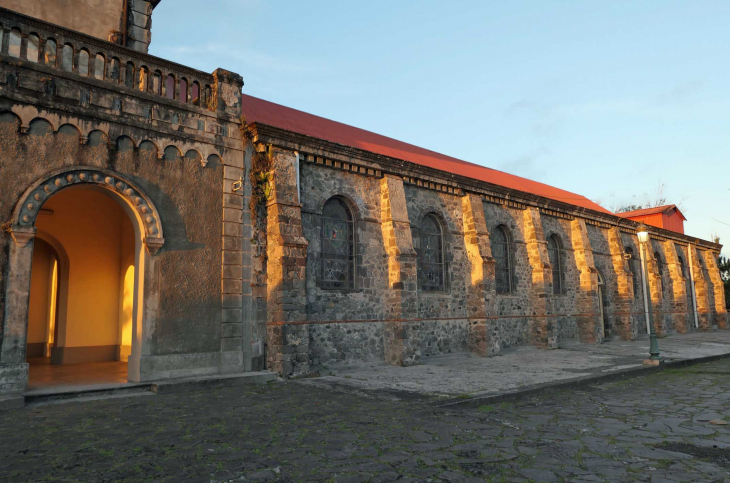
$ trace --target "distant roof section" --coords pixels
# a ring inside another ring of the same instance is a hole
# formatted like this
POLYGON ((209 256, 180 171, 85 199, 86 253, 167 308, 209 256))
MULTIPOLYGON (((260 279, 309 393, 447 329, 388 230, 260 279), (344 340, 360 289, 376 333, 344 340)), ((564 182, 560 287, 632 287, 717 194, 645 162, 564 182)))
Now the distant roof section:
POLYGON ((655 214, 667 213, 674 209, 686 222, 686 219, 679 209, 675 204, 656 207, 637 210, 626 212, 618 213, 615 215, 625 218, 631 218, 655 214))
POLYGON ((612 213, 583 196, 527 179, 457 159, 361 129, 247 95, 242 95, 242 109, 244 117, 249 124, 258 123, 393 158, 517 190, 604 213, 612 213))

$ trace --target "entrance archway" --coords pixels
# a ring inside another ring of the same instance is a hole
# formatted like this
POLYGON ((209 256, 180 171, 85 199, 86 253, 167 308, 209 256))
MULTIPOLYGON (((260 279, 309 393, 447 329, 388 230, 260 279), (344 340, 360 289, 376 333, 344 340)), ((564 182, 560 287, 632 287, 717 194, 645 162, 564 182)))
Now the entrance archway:
POLYGON ((52 246, 58 260, 56 278, 58 315, 55 319, 54 340, 51 349, 51 359, 61 363, 97 359, 128 359, 128 381, 139 381, 144 379, 142 360, 150 353, 149 340, 155 329, 159 304, 159 266, 155 256, 164 243, 159 214, 150 199, 135 185, 118 174, 107 170, 82 167, 74 167, 55 172, 36 182, 24 193, 14 212, 10 232, 14 240, 10 245, 8 277, 6 287, 6 313, 0 357, 0 371, 9 382, 4 388, 19 392, 25 390, 28 379, 27 350, 28 346, 32 264, 36 235, 40 240, 41 251, 48 251, 46 245, 52 246), (69 223, 99 231, 107 243, 99 246, 99 237, 84 237, 82 233, 39 220, 54 204, 63 208, 67 220, 58 220, 61 225, 69 223), (90 203, 90 199, 82 200, 83 196, 95 198, 93 203, 115 207, 110 212, 73 210, 74 203, 90 203), (109 232, 110 220, 105 218, 115 209, 118 223, 118 232, 109 232), (104 307, 84 307, 98 305, 100 295, 96 289, 114 287, 113 293, 103 292, 104 307), (108 267, 116 261, 116 271, 94 269, 94 264, 102 262, 108 267), (84 268, 81 260, 76 268, 72 262, 85 259, 92 262, 84 268), (113 326, 101 324, 102 319, 117 321, 113 326), (103 252, 111 247, 118 247, 113 254, 103 252), (75 267, 79 272, 77 279, 73 279, 75 267), (127 236, 121 236, 126 226, 127 236), (64 256, 68 265, 64 271, 64 256))

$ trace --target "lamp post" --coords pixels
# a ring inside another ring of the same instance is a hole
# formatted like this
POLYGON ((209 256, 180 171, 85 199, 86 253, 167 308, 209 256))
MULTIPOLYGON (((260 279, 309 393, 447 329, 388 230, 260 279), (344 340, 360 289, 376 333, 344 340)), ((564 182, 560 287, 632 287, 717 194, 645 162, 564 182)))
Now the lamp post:
POLYGON ((655 330, 654 326, 652 305, 650 295, 650 290, 648 284, 648 267, 646 261, 647 246, 649 239, 648 227, 642 222, 637 229, 637 234, 640 244, 640 253, 643 272, 643 289, 646 311, 646 315, 649 319, 650 337, 650 356, 649 360, 645 361, 645 364, 657 365, 662 362, 655 330))

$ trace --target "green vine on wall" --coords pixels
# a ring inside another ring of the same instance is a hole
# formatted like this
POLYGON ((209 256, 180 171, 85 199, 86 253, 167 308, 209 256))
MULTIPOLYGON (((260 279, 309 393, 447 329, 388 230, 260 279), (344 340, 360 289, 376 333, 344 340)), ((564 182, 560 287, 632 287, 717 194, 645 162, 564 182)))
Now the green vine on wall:
POLYGON ((255 153, 252 160, 252 167, 249 176, 252 189, 249 206, 253 223, 254 235, 252 239, 252 243, 260 243, 262 240, 257 239, 257 234, 266 233, 266 206, 273 192, 273 186, 271 182, 271 168, 272 164, 271 155, 271 146, 267 145, 265 152, 259 153, 255 153))

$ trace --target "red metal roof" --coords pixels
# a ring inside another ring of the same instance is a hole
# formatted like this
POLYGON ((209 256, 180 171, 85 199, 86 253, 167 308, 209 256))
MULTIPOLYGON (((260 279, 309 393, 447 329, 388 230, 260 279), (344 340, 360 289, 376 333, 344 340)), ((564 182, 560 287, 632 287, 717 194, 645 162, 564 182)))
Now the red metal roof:
POLYGON ((467 162, 361 129, 247 95, 242 95, 242 111, 247 123, 251 124, 258 123, 366 151, 486 182, 605 213, 612 213, 583 196, 531 180, 467 162))
POLYGON ((685 221, 686 219, 676 205, 672 204, 656 207, 637 210, 627 212, 617 213, 617 217, 618 216, 626 218, 630 218, 655 214, 666 213, 674 209, 685 221))

